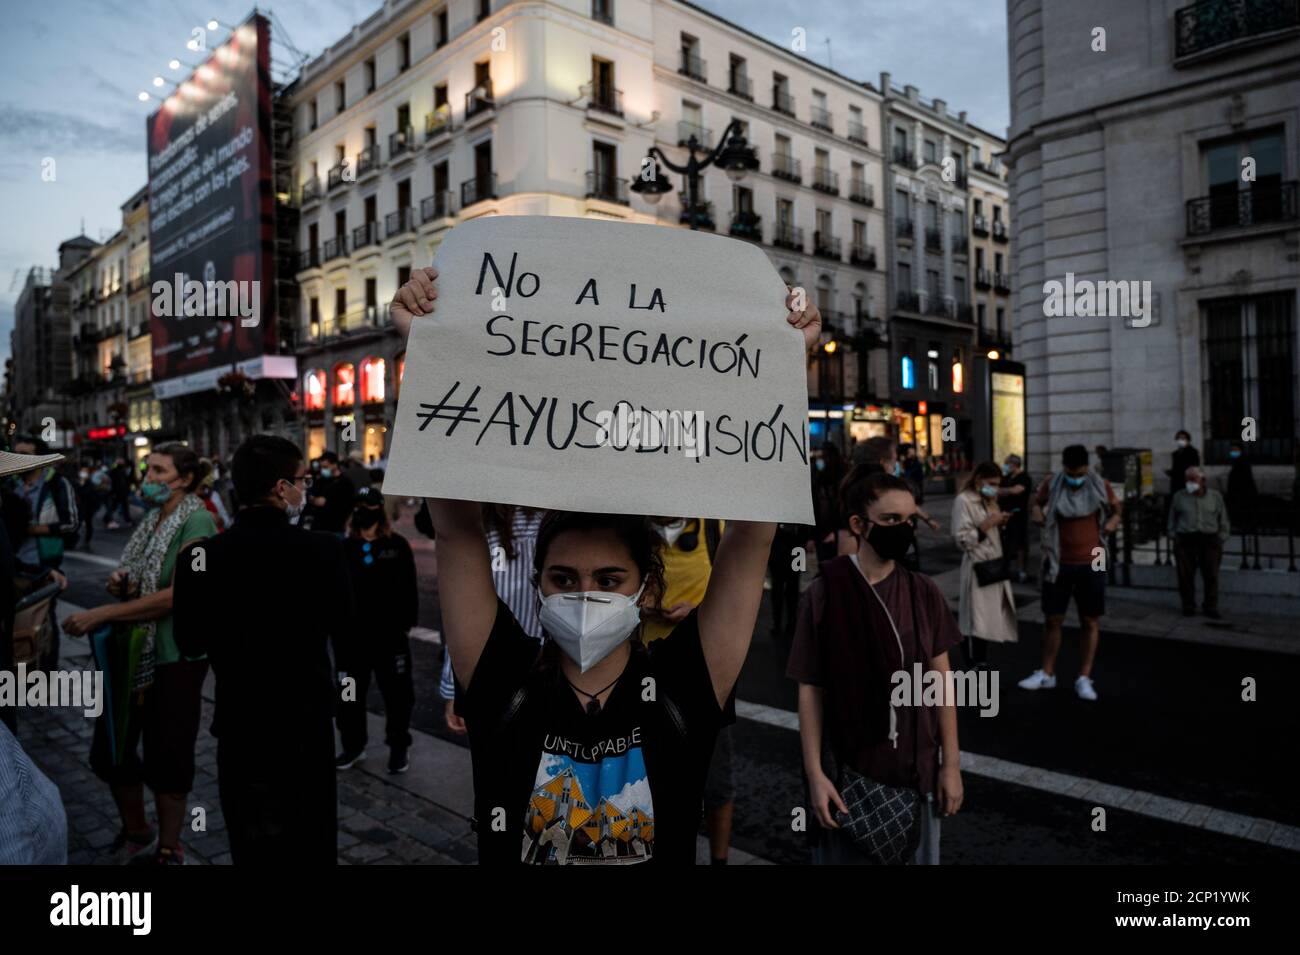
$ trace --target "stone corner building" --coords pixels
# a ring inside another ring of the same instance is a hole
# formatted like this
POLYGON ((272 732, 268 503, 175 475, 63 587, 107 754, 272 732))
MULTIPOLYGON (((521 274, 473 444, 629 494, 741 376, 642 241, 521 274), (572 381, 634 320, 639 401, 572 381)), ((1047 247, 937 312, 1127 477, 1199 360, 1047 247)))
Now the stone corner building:
POLYGON ((1297 180, 1300 176, 1300 6, 1285 0, 1154 0, 1150 3, 1108 0, 1087 4, 1008 0, 1008 29, 1012 125, 1009 137, 1012 212, 1017 224, 1012 263, 1018 355, 1027 365, 1029 468, 1036 475, 1053 468, 1067 443, 1152 449, 1157 489, 1165 489, 1175 430, 1186 429, 1211 467, 1225 463, 1230 442, 1241 439, 1243 417, 1258 422, 1258 440, 1246 445, 1263 493, 1291 486, 1296 445, 1296 319, 1300 269, 1300 220, 1297 213, 1297 180), (1069 271, 1079 280, 1151 282, 1150 324, 1129 317, 1045 317, 1043 283, 1063 279, 1069 271), (1097 27, 1105 30, 1105 51, 1098 50, 1097 27))

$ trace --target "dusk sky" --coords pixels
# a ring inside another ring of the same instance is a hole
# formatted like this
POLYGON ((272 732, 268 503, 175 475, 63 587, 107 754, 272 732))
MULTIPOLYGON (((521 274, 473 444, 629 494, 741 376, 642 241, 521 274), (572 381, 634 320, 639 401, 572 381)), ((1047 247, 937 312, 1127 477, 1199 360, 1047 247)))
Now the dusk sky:
MULTIPOLYGON (((165 66, 173 55, 194 64, 198 56, 184 49, 191 30, 213 17, 226 24, 242 21, 250 11, 246 0, 81 0, 6 3, 6 28, 0 35, 0 56, 4 81, 0 91, 0 220, 7 226, 0 235, 0 362, 8 355, 15 302, 31 265, 56 266, 58 244, 82 231, 95 240, 108 237, 120 227, 122 203, 147 182, 144 117, 157 105, 136 99, 155 74, 171 75, 165 66), (42 160, 54 158, 56 181, 42 182, 42 160)), ((972 122, 1003 136, 1009 121, 1005 3, 994 0, 694 0, 698 4, 772 41, 787 44, 794 26, 806 29, 809 57, 825 65, 831 36, 830 65, 847 76, 877 84, 880 70, 891 71, 895 84, 916 84, 924 97, 946 99, 952 111, 966 110, 972 122)), ((309 3, 278 3, 267 8, 295 47, 313 57, 380 6, 375 0, 322 0, 309 3)), ((289 65, 289 54, 272 47, 278 65, 289 65)))

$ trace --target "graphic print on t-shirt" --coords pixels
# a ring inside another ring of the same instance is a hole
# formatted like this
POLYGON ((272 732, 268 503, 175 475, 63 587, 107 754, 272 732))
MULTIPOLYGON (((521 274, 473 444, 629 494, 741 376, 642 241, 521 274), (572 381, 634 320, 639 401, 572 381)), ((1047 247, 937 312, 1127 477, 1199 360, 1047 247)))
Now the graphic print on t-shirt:
POLYGON ((628 864, 646 861, 653 855, 654 827, 653 804, 641 746, 641 729, 637 727, 624 736, 601 740, 588 747, 551 733, 545 736, 534 788, 528 802, 522 851, 522 861, 529 864, 628 864))

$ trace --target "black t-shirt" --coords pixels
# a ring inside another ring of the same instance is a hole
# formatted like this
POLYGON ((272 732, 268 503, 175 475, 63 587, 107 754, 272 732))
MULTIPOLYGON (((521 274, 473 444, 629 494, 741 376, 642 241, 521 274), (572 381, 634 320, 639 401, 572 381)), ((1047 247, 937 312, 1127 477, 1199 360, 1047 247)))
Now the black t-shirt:
POLYGON ((548 665, 504 602, 498 601, 495 623, 462 704, 472 752, 480 864, 624 864, 648 861, 693 865, 705 780, 718 730, 734 720, 734 690, 725 707, 719 708, 700 644, 696 612, 692 611, 669 635, 644 648, 635 643, 626 669, 599 713, 590 717, 555 665, 548 665))
POLYGON ((1008 536, 1020 536, 1027 532, 1028 515, 1033 503, 1034 484, 1026 471, 1022 470, 1014 476, 1003 476, 1000 483, 1001 488, 1024 487, 1024 492, 1020 494, 1005 496, 1000 499, 999 505, 1004 511, 1013 512, 1006 526, 1008 536))
POLYGON ((347 476, 338 475, 328 478, 315 479, 308 495, 313 498, 324 498, 324 506, 310 505, 304 515, 304 526, 312 530, 330 533, 344 533, 353 508, 356 490, 347 476))
POLYGON ((358 537, 346 538, 343 543, 354 593, 354 602, 360 620, 364 621, 364 634, 352 634, 357 637, 377 631, 407 631, 417 623, 419 596, 413 554, 407 540, 395 531, 370 542, 358 537))

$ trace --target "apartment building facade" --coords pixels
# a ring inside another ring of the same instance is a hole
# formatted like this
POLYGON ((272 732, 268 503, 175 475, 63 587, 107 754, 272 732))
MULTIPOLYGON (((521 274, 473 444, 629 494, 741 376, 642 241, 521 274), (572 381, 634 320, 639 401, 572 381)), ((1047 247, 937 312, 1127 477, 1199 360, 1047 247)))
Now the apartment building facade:
POLYGON ((1169 487, 1166 474, 1176 430, 1187 429, 1213 472, 1222 472, 1231 442, 1242 442, 1263 493, 1289 492, 1294 475, 1297 393, 1297 296, 1300 292, 1300 211, 1297 207, 1300 151, 1300 19, 1295 3, 1160 2, 1144 5, 1109 0, 1083 7, 1028 0, 1010 0, 1007 6, 1012 77, 1012 124, 1007 147, 1016 235, 1013 244, 1018 356, 1027 365, 1029 470, 1042 472, 1057 462, 1062 446, 1074 443, 1153 449, 1157 489, 1169 487), (1066 282, 1068 272, 1074 283, 1130 282, 1128 301, 1108 292, 1106 314, 1059 314, 1048 299, 1046 282, 1066 282), (1079 77, 1101 70, 1107 82, 1080 85, 1079 77), (1144 282, 1151 291, 1140 312, 1133 300, 1144 282))
POLYGON ((1006 168, 1000 158, 1007 144, 1000 138, 977 128, 968 182, 969 204, 969 264, 972 279, 976 353, 1005 359, 1014 357, 1012 336, 1010 244, 1011 240, 1010 205, 1006 168))
POLYGON ((459 221, 488 214, 585 216, 713 230, 761 244, 787 282, 805 287, 827 316, 826 339, 809 368, 813 437, 845 441, 855 406, 888 399, 885 332, 884 216, 877 199, 883 187, 879 97, 867 88, 679 0, 572 1, 545 3, 427 2, 390 3, 303 69, 290 96, 295 116, 300 224, 299 396, 307 451, 360 447, 368 461, 384 458, 404 364, 403 343, 387 323, 386 304, 412 268, 428 264, 447 229, 459 221), (686 188, 653 204, 629 188, 651 146, 682 162, 690 139, 710 149, 734 119, 759 158, 758 168, 737 182, 716 166, 704 172, 695 210, 688 208, 686 188))

